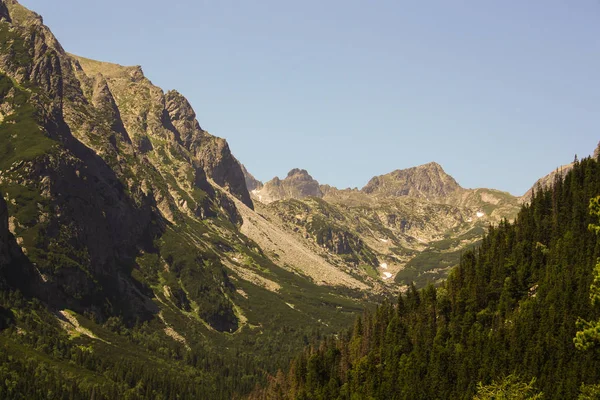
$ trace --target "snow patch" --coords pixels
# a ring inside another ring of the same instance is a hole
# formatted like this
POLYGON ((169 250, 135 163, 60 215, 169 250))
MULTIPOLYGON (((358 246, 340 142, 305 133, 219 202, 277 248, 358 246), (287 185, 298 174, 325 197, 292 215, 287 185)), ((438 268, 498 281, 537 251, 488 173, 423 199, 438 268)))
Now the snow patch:
POLYGON ((477 217, 480 218, 484 216, 485 214, 482 212, 478 211, 476 214, 477 217))
POLYGON ((250 192, 255 195, 257 198, 258 196, 259 201, 262 201, 262 197, 260 193, 261 193, 259 189, 255 189, 250 192))
POLYGON ((471 222, 474 220, 472 218, 468 218, 467 221, 467 222, 471 222))
POLYGON ((388 239, 380 238, 379 240, 382 242, 387 243, 388 241, 388 239))
POLYGON ((384 272, 383 275, 384 275, 383 279, 386 280, 384 279, 388 279, 392 277, 392 273, 388 272, 384 272))
POLYGON ((381 268, 386 269, 387 269, 388 265, 387 267, 387 263, 381 263, 380 266, 381 268))

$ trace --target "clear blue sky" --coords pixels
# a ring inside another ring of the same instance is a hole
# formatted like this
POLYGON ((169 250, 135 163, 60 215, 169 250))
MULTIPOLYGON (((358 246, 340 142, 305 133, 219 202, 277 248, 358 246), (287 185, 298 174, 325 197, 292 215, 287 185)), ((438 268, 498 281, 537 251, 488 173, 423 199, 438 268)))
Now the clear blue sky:
POLYGON ((149 79, 166 90, 177 89, 191 101, 203 129, 227 139, 235 156, 261 181, 284 175, 293 167, 306 168, 318 181, 341 187, 362 187, 372 176, 436 160, 465 187, 493 187, 519 195, 526 191, 536 179, 573 158, 590 154, 600 139, 600 0, 393 1, 181 0, 174 1, 136 0, 21 0, 24 5, 40 13, 68 52, 125 65, 141 65, 149 79))

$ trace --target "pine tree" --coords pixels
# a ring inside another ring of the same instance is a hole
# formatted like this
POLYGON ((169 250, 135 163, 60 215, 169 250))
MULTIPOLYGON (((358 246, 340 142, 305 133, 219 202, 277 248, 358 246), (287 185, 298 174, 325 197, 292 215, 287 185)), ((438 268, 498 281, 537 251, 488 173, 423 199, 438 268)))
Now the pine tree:
MULTIPOLYGON (((580 350, 587 350, 593 347, 598 347, 600 344, 600 320, 594 321, 587 321, 581 318, 579 318, 577 322, 577 326, 579 330, 573 340, 577 349, 580 350)), ((600 306, 600 260, 597 261, 599 262, 595 265, 593 282, 590 286, 590 292, 589 296, 591 301, 592 306, 600 306)), ((600 196, 594 197, 596 198, 591 199, 589 207, 591 215, 600 221, 600 196)), ((596 224, 589 224, 589 230, 597 234, 600 234, 600 225, 596 224)))

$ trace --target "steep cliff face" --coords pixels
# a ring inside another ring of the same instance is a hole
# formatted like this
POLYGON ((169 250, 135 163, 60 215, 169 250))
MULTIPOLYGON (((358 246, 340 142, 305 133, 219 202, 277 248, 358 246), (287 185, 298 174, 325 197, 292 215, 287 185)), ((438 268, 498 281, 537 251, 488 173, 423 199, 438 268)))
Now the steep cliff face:
MULTIPOLYGON (((3 51, 0 68, 7 73, 0 76, 4 125, 0 129, 5 145, 0 164, 2 171, 0 182, 9 200, 15 235, 24 252, 37 266, 48 285, 58 289, 53 299, 57 306, 92 307, 97 295, 115 299, 106 282, 115 280, 115 293, 130 290, 119 279, 123 264, 132 264, 138 245, 152 241, 141 239, 144 234, 151 238, 152 234, 148 228, 152 216, 148 198, 137 192, 128 196, 124 187, 106 161, 93 152, 74 137, 66 119, 80 117, 84 113, 75 111, 75 105, 84 105, 85 101, 71 68, 69 59, 39 17, 14 2, 7 2, 11 23, 1 22, 0 31, 14 51, 3 51)), ((106 154, 114 154, 116 146, 108 139, 106 154)), ((136 308, 139 302, 132 298, 131 308, 136 308)))
POLYGON ((180 163, 179 168, 188 170, 180 173, 182 179, 191 169, 195 175, 204 175, 251 207, 252 204, 239 163, 231 153, 225 140, 211 135, 201 128, 194 111, 186 98, 176 91, 170 91, 165 94, 145 77, 140 67, 127 67, 91 60, 81 57, 71 56, 75 69, 82 81, 91 81, 88 95, 93 101, 98 98, 102 99, 110 121, 122 121, 123 129, 119 126, 114 127, 117 132, 122 131, 131 136, 136 152, 145 153, 156 150, 162 158, 153 164, 159 164, 170 158, 174 158, 180 163))
POLYGON ((219 260, 211 251, 212 243, 185 235, 181 228, 189 223, 241 223, 241 218, 233 202, 224 191, 228 191, 248 206, 252 206, 241 169, 224 140, 212 136, 201 129, 187 100, 175 92, 165 94, 145 78, 140 67, 126 67, 75 57, 65 52, 39 16, 11 0, 2 2, 0 28, 0 151, 0 190, 6 193, 12 228, 16 241, 37 272, 43 285, 30 288, 53 307, 94 312, 100 319, 117 313, 131 319, 144 319, 157 312, 151 287, 159 271, 149 271, 144 265, 144 255, 154 254, 165 259, 165 264, 177 263, 177 269, 164 275, 174 294, 199 285, 188 300, 200 306, 211 297, 210 305, 198 307, 201 317, 217 330, 237 329, 237 319, 227 296, 234 290, 219 260), (183 254, 196 254, 196 258, 181 261, 183 254), (181 246, 176 249, 172 247, 173 240, 181 246))
POLYGON ((279 200, 290 199, 302 199, 308 197, 323 197, 319 183, 309 175, 307 171, 303 169, 296 168, 289 171, 285 179, 282 180, 277 177, 266 183, 259 189, 253 189, 253 195, 262 202, 266 204, 279 200))
POLYGON ((170 120, 184 146, 200 164, 209 178, 213 179, 215 183, 223 187, 249 207, 253 207, 245 182, 245 178, 240 164, 232 154, 227 143, 224 139, 212 136, 202 129, 196 119, 196 115, 188 101, 178 91, 169 91, 165 97, 166 110, 170 120))

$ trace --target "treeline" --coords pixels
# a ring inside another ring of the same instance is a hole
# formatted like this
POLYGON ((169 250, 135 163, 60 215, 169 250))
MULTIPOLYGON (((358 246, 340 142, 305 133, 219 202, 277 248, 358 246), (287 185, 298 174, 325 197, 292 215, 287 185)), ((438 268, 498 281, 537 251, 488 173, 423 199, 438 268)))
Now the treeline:
MULTIPOLYGON (((172 399, 237 399, 250 392, 259 384, 264 384, 266 371, 275 370, 272 364, 280 360, 268 353, 273 346, 281 350, 281 360, 288 360, 291 350, 280 345, 283 338, 273 336, 260 338, 265 351, 256 351, 258 345, 252 335, 239 342, 232 341, 214 342, 210 339, 191 342, 187 346, 164 334, 162 322, 153 320, 127 327, 120 318, 112 317, 101 326, 81 316, 82 328, 91 330, 101 338, 97 340, 75 332, 67 333, 57 320, 57 315, 49 310, 42 302, 22 296, 18 291, 4 289, 0 291, 0 399, 141 399, 165 400, 172 399)), ((187 330, 191 337, 202 338, 205 333, 191 323, 187 330)), ((312 333, 307 330, 306 342, 324 337, 316 330, 312 333)), ((287 339, 298 334, 290 329, 287 339)))
POLYGON ((598 217, 589 213, 590 200, 600 194, 600 165, 595 159, 588 158, 576 163, 572 171, 563 178, 558 176, 552 188, 536 191, 529 205, 524 205, 514 223, 503 222, 489 230, 480 248, 464 253, 459 264, 440 288, 429 286, 418 292, 413 285, 394 303, 384 303, 372 312, 365 312, 347 332, 307 348, 293 360, 287 372, 279 372, 270 378, 268 386, 253 393, 253 399, 472 399, 486 385, 502 387, 497 382, 507 377, 509 382, 517 378, 538 395, 542 391, 544 399, 576 399, 585 384, 600 383, 600 353, 596 350, 578 351, 573 343, 578 316, 588 320, 598 320, 598 311, 590 304, 589 290, 600 247, 598 236, 587 226, 598 223, 598 217))
POLYGON ((229 371, 243 371, 252 375, 253 380, 262 375, 261 371, 250 372, 239 365, 234 358, 228 359, 205 347, 197 347, 187 351, 146 323, 127 329, 120 323, 105 324, 102 335, 111 341, 90 346, 90 341, 67 334, 60 326, 55 315, 40 302, 22 297, 18 291, 2 291, 0 297, 2 314, 7 326, 0 336, 0 399, 174 399, 214 397, 221 398, 242 389, 239 375, 234 377, 237 385, 233 384, 229 371), (223 388, 216 376, 223 374, 223 384, 229 383, 231 388, 223 388), (232 362, 229 367, 222 364, 228 361, 232 362), (205 368, 205 364, 211 364, 211 368, 205 368), (14 325, 15 318, 20 322, 14 325))

